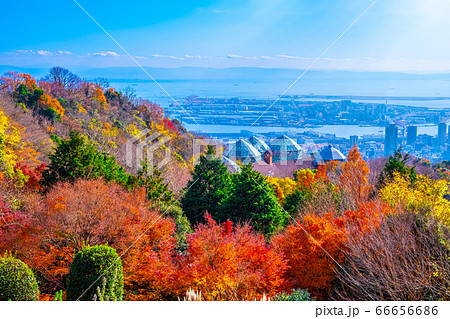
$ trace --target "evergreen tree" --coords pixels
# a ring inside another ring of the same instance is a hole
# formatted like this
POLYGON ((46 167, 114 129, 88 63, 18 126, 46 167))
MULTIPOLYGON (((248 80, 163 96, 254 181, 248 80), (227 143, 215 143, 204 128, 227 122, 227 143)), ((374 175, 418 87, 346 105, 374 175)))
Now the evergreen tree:
POLYGON ((97 150, 93 142, 84 135, 72 130, 68 139, 62 140, 55 136, 54 138, 58 144, 53 154, 49 156, 50 160, 49 166, 43 173, 42 186, 47 190, 57 183, 66 181, 73 182, 77 179, 95 179, 102 178, 108 181, 113 181, 126 188, 130 191, 140 188, 145 188, 147 196, 154 206, 167 205, 174 203, 174 194, 164 182, 161 171, 154 168, 151 175, 147 173, 148 164, 144 160, 142 169, 139 170, 136 176, 127 173, 122 166, 118 164, 116 158, 108 153, 97 150))
POLYGON ((204 221, 203 218, 207 211, 214 219, 217 219, 219 210, 219 203, 225 199, 229 193, 230 183, 231 179, 226 167, 219 158, 214 157, 214 149, 210 146, 206 155, 201 155, 198 164, 196 165, 192 174, 192 180, 188 183, 186 192, 181 200, 181 206, 189 221, 194 224, 204 221))
POLYGON ((224 221, 229 220, 235 223, 249 221, 255 230, 262 232, 267 236, 271 235, 278 229, 286 225, 289 216, 280 206, 272 188, 266 181, 264 177, 258 172, 253 170, 252 163, 242 167, 241 173, 234 175, 234 182, 229 196, 221 203, 219 221, 224 221))
POLYGON ((286 197, 284 201, 283 208, 292 215, 296 215, 307 207, 311 201, 313 197, 313 192, 305 187, 300 187, 286 197))
POLYGON ((76 178, 91 179, 103 178, 108 181, 115 181, 121 185, 128 186, 130 175, 126 173, 122 166, 118 165, 115 157, 103 152, 98 151, 95 147, 93 142, 84 135, 72 130, 68 139, 62 140, 55 136, 58 144, 53 154, 49 156, 50 162, 49 166, 43 173, 43 179, 42 184, 46 189, 61 181, 65 181, 74 182, 76 178))
POLYGON ((153 167, 152 174, 148 174, 148 163, 145 158, 142 164, 142 168, 138 172, 136 176, 131 176, 128 178, 127 185, 128 189, 133 190, 140 187, 144 187, 147 195, 147 199, 151 201, 155 206, 159 206, 163 205, 167 206, 176 203, 173 192, 169 188, 168 184, 164 183, 164 179, 162 176, 162 172, 155 167, 153 167))
POLYGON ((394 154, 389 157, 382 171, 379 176, 378 183, 378 187, 379 189, 394 179, 394 174, 398 173, 404 177, 409 179, 412 184, 417 181, 417 175, 414 167, 406 165, 409 158, 409 154, 401 155, 401 149, 397 149, 394 154))

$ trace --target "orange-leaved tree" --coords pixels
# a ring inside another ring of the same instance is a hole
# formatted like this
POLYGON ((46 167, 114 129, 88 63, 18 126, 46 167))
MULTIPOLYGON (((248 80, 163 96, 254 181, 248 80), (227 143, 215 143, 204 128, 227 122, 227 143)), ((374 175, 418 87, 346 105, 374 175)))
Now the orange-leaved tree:
POLYGON ((94 95, 93 99, 99 103, 101 107, 102 106, 106 111, 107 105, 107 101, 105 96, 101 88, 97 85, 95 85, 94 95))
POLYGON ((344 256, 343 249, 345 245, 346 232, 344 227, 330 213, 323 216, 308 215, 289 226, 281 233, 273 238, 272 242, 277 251, 282 252, 288 261, 289 268, 286 273, 286 278, 293 288, 298 288, 307 289, 319 299, 323 299, 331 289, 334 278, 334 271, 337 263, 344 262, 344 256))
POLYGON ((133 241, 130 242, 120 250, 125 252, 123 257, 124 269, 124 286, 126 294, 126 300, 177 300, 178 296, 183 292, 179 290, 178 280, 179 280, 176 262, 177 252, 175 248, 176 243, 175 230, 175 224, 170 219, 162 218, 155 214, 152 218, 148 219, 146 223, 141 223, 135 228, 136 236, 133 241))
POLYGON ((49 94, 43 93, 38 101, 38 104, 41 108, 46 109, 50 109, 53 111, 61 118, 64 116, 65 110, 56 98, 52 98, 49 94))
POLYGON ((24 73, 20 73, 13 71, 9 71, 4 74, 4 75, 0 77, 0 81, 2 84, 0 88, 10 92, 15 90, 20 84, 24 84, 27 88, 31 90, 35 89, 37 85, 36 81, 33 77, 28 74, 24 73))
POLYGON ((386 204, 381 203, 376 201, 362 203, 357 210, 349 211, 345 212, 342 217, 337 220, 337 223, 341 226, 346 228, 348 233, 356 234, 360 234, 370 232, 377 228, 380 224, 385 216, 392 213, 392 209, 386 204))
POLYGON ((371 187, 367 177, 370 171, 362 157, 356 145, 351 148, 351 149, 347 157, 347 162, 343 163, 342 168, 342 173, 339 178, 339 182, 340 186, 346 190, 352 197, 355 201, 357 205, 360 205, 367 201, 371 187))
POLYGON ((348 211, 338 218, 331 213, 322 216, 308 215, 289 226, 281 233, 274 237, 272 242, 277 251, 282 252, 287 259, 290 267, 286 273, 286 278, 294 288, 309 289, 318 299, 325 299, 333 287, 336 268, 345 261, 345 252, 347 240, 347 236, 350 232, 360 234, 372 231, 377 228, 388 210, 388 206, 377 203, 366 203, 357 210, 353 211, 348 211))
POLYGON ((323 183, 327 182, 326 166, 320 163, 317 168, 317 169, 313 170, 307 169, 297 170, 294 174, 295 179, 298 187, 301 187, 309 189, 319 184, 323 184, 323 183))
POLYGON ((288 266, 282 256, 267 245, 262 235, 255 234, 248 225, 235 226, 229 221, 220 225, 213 220, 210 215, 206 214, 207 223, 199 225, 195 232, 188 236, 188 253, 179 257, 180 268, 179 275, 180 286, 186 290, 190 288, 201 291, 204 300, 252 300, 261 298, 263 294, 271 296, 280 291, 285 285, 283 274, 288 266))
POLYGON ((144 190, 138 190, 132 193, 113 183, 107 184, 100 180, 87 181, 78 179, 74 184, 68 183, 59 183, 45 195, 41 195, 34 192, 29 194, 25 200, 25 206, 19 214, 11 215, 9 225, 0 230, 1 243, 0 252, 7 250, 16 253, 18 257, 32 267, 40 277, 45 293, 52 293, 63 288, 64 281, 75 253, 87 245, 108 244, 121 252, 132 243, 136 235, 140 233, 141 228, 160 216, 148 208, 149 204, 144 190))

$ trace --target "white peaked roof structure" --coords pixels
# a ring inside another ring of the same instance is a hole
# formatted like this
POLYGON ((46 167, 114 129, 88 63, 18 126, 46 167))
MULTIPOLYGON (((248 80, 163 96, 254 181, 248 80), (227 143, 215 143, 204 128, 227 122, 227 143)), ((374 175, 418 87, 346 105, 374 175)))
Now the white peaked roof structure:
POLYGON ((325 163, 329 161, 344 161, 347 159, 346 158, 339 150, 335 148, 330 145, 323 147, 316 156, 315 158, 316 162, 323 162, 325 163))
POLYGON ((301 151, 302 149, 300 145, 291 138, 285 135, 283 135, 271 141, 270 146, 270 147, 272 151, 279 151, 277 150, 286 151, 301 151))
POLYGON ((273 161, 287 160, 296 159, 301 159, 302 155, 302 149, 300 145, 295 141, 286 135, 281 136, 271 141, 270 146, 271 151, 272 149, 273 155, 273 161))
POLYGON ((250 143, 243 139, 239 139, 236 143, 232 145, 227 153, 227 157, 234 160, 238 160, 243 163, 256 162, 262 159, 262 154, 250 143))
POLYGON ((222 156, 222 161, 221 161, 228 169, 230 171, 233 173, 236 173, 241 171, 241 170, 238 164, 232 160, 226 157, 227 156, 222 156))
POLYGON ((259 152, 263 154, 267 151, 270 150, 269 146, 262 140, 259 138, 254 136, 250 138, 249 137, 248 142, 256 148, 259 152))

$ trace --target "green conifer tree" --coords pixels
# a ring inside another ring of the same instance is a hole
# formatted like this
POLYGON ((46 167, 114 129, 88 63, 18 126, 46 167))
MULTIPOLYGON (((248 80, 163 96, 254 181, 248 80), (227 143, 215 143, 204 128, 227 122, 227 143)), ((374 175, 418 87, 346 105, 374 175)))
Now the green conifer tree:
POLYGON ((415 183, 417 180, 417 175, 414 167, 407 165, 407 162, 410 157, 409 154, 402 155, 401 149, 396 150, 394 154, 389 157, 382 171, 379 176, 378 181, 378 189, 380 189, 388 183, 392 181, 396 172, 410 180, 411 184, 415 183))
POLYGON ((77 178, 92 179, 103 178, 108 181, 115 181, 125 186, 129 183, 130 175, 126 173, 122 166, 118 165, 115 157, 103 152, 98 151, 95 147, 92 141, 85 136, 73 130, 68 139, 62 140, 55 136, 58 145, 55 149, 54 153, 49 156, 50 162, 47 169, 43 173, 42 185, 48 189, 58 182, 64 181, 74 182, 77 178))
POLYGON ((280 206, 272 188, 266 181, 264 177, 258 172, 253 170, 252 163, 242 167, 241 173, 234 175, 234 182, 230 194, 221 204, 219 221, 224 221, 229 220, 235 223, 249 221, 255 230, 262 232, 267 236, 271 235, 278 229, 286 225, 289 216, 280 206))
POLYGON ((194 224, 204 221, 204 216, 207 212, 215 219, 217 219, 219 210, 219 203, 225 199, 228 195, 231 181, 230 176, 225 165, 221 162, 220 158, 215 157, 213 148, 209 147, 206 155, 201 155, 198 164, 196 165, 192 174, 192 180, 188 183, 186 192, 181 200, 181 206, 185 214, 191 223, 194 224))

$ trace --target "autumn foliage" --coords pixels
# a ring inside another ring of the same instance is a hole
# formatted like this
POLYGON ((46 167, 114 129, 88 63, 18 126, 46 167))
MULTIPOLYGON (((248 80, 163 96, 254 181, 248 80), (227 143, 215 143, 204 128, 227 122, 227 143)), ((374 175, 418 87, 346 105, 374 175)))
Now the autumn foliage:
POLYGON ((175 300, 181 293, 177 281, 177 270, 175 244, 176 244, 175 231, 175 225, 171 220, 162 218, 156 217, 148 223, 140 225, 140 235, 138 239, 124 256, 124 280, 126 296, 126 300, 175 300))
POLYGON ((345 243, 345 230, 335 218, 330 214, 319 217, 312 215, 305 216, 303 220, 299 220, 294 224, 288 226, 284 232, 273 239, 273 243, 277 250, 283 253, 288 261, 289 269, 287 270, 286 277, 292 287, 308 289, 316 296, 320 298, 324 298, 334 279, 334 271, 337 263, 343 262, 344 258, 343 250, 345 243))
POLYGON ((273 244, 277 251, 282 252, 287 259, 289 267, 286 273, 286 279, 293 288, 306 288, 318 298, 323 300, 331 292, 335 278, 335 271, 345 260, 345 253, 347 236, 350 231, 360 233, 369 232, 376 228, 386 211, 387 207, 373 203, 369 203, 362 206, 357 211, 349 211, 337 218, 331 213, 322 216, 308 215, 287 227, 284 231, 273 239, 273 244))
POLYGON ((211 217, 206 215, 207 224, 200 224, 194 233, 188 236, 188 249, 184 254, 179 254, 174 251, 173 225, 167 222, 157 222, 155 229, 149 230, 149 234, 144 235, 138 254, 134 248, 128 259, 128 274, 125 278, 125 286, 130 292, 126 298, 132 300, 173 300, 182 295, 189 289, 200 290, 204 300, 252 300, 263 295, 274 295, 284 287, 285 283, 282 275, 287 267, 284 259, 269 246, 265 242, 264 237, 253 233, 248 225, 235 227, 230 221, 221 225, 216 223, 211 217))
POLYGON ((5 225, 0 233, 1 242, 0 247, 0 253, 8 250, 17 252, 24 261, 35 269, 39 269, 41 275, 46 283, 48 291, 53 292, 57 289, 63 287, 64 279, 69 269, 74 253, 87 246, 106 243, 118 249, 125 247, 135 238, 135 234, 146 224, 159 217, 156 213, 148 209, 148 204, 144 191, 129 193, 114 183, 106 184, 100 180, 89 181, 79 180, 73 184, 67 183, 60 183, 44 196, 37 194, 30 194, 22 212, 13 212, 9 207, 5 205, 4 221, 5 225))
POLYGON ((219 226, 210 216, 206 216, 207 223, 199 226, 195 232, 188 237, 189 248, 188 253, 180 258, 183 265, 180 271, 182 286, 200 290, 205 300, 252 300, 261 297, 264 293, 270 296, 274 295, 284 287, 285 283, 282 275, 287 267, 285 262, 281 256, 265 243, 264 237, 253 233, 248 225, 235 226, 229 221, 219 226))
POLYGON ((56 98, 52 98, 49 94, 43 93, 38 101, 38 105, 42 108, 45 109, 50 109, 54 111, 54 112, 58 114, 58 116, 62 118, 64 115, 65 110, 64 109, 56 98))
POLYGON ((347 157, 347 162, 343 163, 342 168, 342 173, 340 176, 340 186, 344 188, 353 198, 358 205, 359 205, 367 201, 371 187, 368 181, 369 168, 367 167, 366 162, 362 159, 361 154, 355 145, 350 151, 347 157))
POLYGON ((175 119, 169 119, 160 105, 138 98, 132 88, 121 90, 109 87, 106 78, 86 82, 65 68, 53 67, 44 78, 38 80, 27 74, 9 72, 0 77, 0 254, 10 253, 27 264, 36 276, 41 294, 40 300, 49 300, 66 295, 67 276, 75 254, 88 246, 107 245, 115 249, 123 262, 125 300, 190 300, 193 291, 204 300, 258 300, 270 298, 285 300, 291 292, 321 300, 449 300, 450 187, 448 181, 450 162, 433 164, 423 159, 414 159, 414 165, 425 165, 436 174, 422 175, 411 166, 409 157, 398 152, 377 166, 372 162, 365 162, 356 145, 351 149, 345 162, 333 161, 297 171, 290 177, 282 178, 263 176, 250 165, 243 166, 239 173, 230 173, 220 156, 211 162, 203 153, 198 164, 192 156, 193 136, 175 119), (141 170, 138 161, 129 162, 126 153, 143 151, 137 147, 155 133, 165 145, 154 149, 154 163, 165 158, 166 150, 171 151, 172 161, 159 171, 147 165, 141 170))
POLYGON ((316 170, 313 171, 309 169, 299 170, 295 172, 295 178, 297 182, 298 187, 302 187, 310 189, 319 183, 322 183, 327 181, 326 169, 325 165, 319 163, 316 170))

